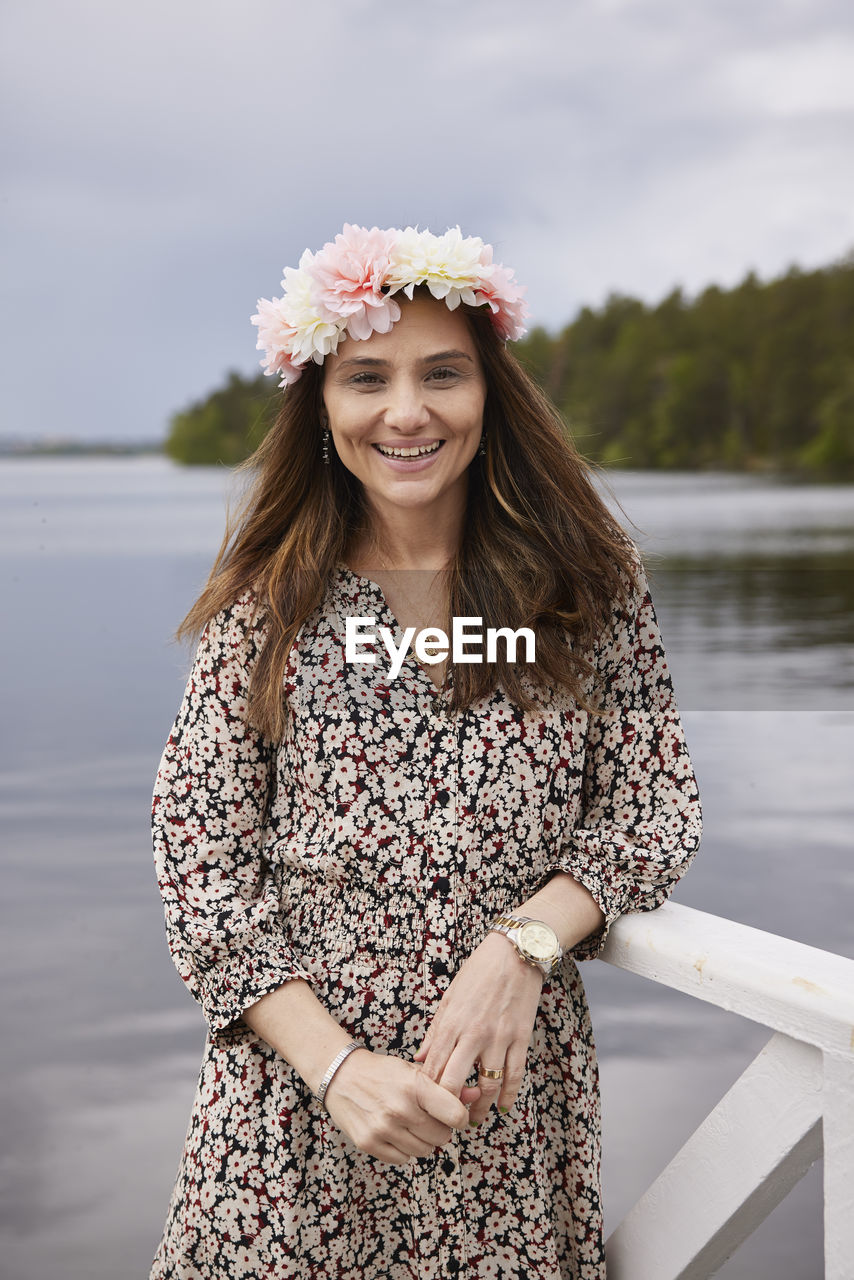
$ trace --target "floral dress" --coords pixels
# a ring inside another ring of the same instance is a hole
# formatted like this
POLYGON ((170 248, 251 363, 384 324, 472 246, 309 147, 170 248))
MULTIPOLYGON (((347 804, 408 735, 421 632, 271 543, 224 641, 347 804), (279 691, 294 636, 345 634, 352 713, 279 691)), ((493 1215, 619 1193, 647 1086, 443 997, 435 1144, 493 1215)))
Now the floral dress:
POLYGON ((248 593, 207 625, 158 774, 153 809, 155 857, 170 949, 180 974, 203 1010, 209 1030, 194 1105, 152 1280, 315 1280, 445 1280, 449 1277, 523 1277, 527 1280, 603 1280, 604 1270, 599 1174, 600 1124, 597 1068, 587 1003, 575 961, 597 955, 610 923, 624 911, 652 909, 666 899, 700 842, 700 804, 647 584, 614 614, 589 655, 603 677, 608 716, 590 716, 559 692, 524 714, 500 689, 454 714, 427 674, 410 656, 394 681, 385 647, 377 643, 374 664, 345 662, 345 618, 362 615, 398 631, 379 586, 341 565, 291 651, 285 681, 290 728, 277 745, 245 723, 247 685, 264 633, 248 593), (514 1108, 454 1137, 432 1156, 394 1167, 356 1150, 293 1069, 240 1019, 242 1011, 289 979, 303 978, 346 1030, 376 1052, 411 1057, 457 968, 482 939, 494 915, 513 909, 560 869, 589 888, 606 915, 605 929, 578 945, 543 987, 523 1084, 514 1108))

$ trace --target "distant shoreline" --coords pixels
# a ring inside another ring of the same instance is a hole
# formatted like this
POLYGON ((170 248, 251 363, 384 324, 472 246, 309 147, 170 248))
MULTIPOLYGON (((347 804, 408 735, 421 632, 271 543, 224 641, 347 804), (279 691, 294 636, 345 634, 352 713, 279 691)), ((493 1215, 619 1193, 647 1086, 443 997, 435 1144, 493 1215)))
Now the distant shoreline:
POLYGON ((151 442, 92 442, 65 440, 59 441, 44 440, 40 441, 6 440, 0 439, 0 458, 18 457, 127 456, 164 455, 163 441, 151 442))

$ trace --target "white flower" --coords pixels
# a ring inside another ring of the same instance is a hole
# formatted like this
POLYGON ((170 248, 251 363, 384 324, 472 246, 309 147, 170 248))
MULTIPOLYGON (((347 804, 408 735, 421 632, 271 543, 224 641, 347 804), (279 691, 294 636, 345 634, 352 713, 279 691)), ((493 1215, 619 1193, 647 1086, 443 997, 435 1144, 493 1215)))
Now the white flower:
POLYGON ((312 359, 321 364, 325 356, 336 351, 344 326, 340 323, 331 323, 319 316, 318 307, 313 295, 314 282, 305 268, 310 265, 313 257, 307 249, 300 260, 299 269, 287 268, 282 282, 285 289, 285 295, 281 302, 281 312, 294 334, 289 355, 294 363, 303 364, 312 359))
POLYGON ((426 284, 434 297, 444 301, 451 311, 462 302, 477 305, 476 292, 482 281, 488 278, 491 269, 481 261, 485 243, 478 237, 463 237, 459 227, 450 229, 442 236, 408 227, 400 233, 391 255, 387 281, 392 293, 402 288, 411 299, 415 285, 426 284))

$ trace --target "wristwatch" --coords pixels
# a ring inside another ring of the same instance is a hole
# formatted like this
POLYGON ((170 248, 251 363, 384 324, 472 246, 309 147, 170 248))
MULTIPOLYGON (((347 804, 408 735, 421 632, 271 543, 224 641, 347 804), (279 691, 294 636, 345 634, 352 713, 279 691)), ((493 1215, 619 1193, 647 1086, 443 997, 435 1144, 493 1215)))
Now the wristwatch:
POLYGON ((509 939, 522 959, 540 969, 545 977, 549 978, 555 971, 563 958, 563 950, 553 929, 543 921, 521 916, 499 916, 490 924, 490 930, 502 933, 509 939))

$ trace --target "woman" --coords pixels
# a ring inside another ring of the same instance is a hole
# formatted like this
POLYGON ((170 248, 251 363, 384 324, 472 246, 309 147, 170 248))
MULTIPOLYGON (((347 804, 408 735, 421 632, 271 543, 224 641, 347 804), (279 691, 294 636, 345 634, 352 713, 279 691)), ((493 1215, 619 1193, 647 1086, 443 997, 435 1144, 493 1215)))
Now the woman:
POLYGON ((152 821, 171 954, 210 1025, 204 1060, 173 1199, 151 1277, 228 1278, 522 1276, 550 1280, 604 1277, 599 1180, 599 1091, 590 1021, 575 960, 597 955, 610 923, 623 911, 659 906, 689 863, 699 841, 699 801, 649 595, 635 550, 602 503, 555 414, 504 346, 524 331, 521 291, 479 239, 345 226, 343 234, 286 274, 284 298, 258 304, 259 346, 286 389, 278 419, 253 460, 254 485, 184 630, 204 633, 157 779, 152 821), (469 635, 527 628, 536 644, 523 662, 499 636, 486 662, 475 640, 449 654, 442 640, 462 618, 469 635))

